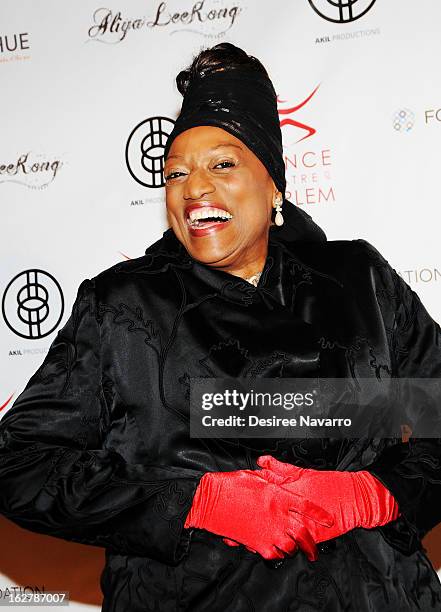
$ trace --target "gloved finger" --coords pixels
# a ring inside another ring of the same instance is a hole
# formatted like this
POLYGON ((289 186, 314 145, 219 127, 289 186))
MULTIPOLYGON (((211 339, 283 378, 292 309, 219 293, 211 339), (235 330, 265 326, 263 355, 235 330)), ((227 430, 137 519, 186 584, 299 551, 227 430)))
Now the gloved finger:
MULTIPOLYGON (((227 545, 233 547, 241 546, 239 545, 241 544, 237 542, 228 538, 222 538, 223 542, 227 545)), ((248 550, 253 553, 255 553, 257 552, 253 549, 245 545, 245 547, 248 550)))
POLYGON ((274 553, 273 554, 272 559, 284 559, 285 557, 285 551, 280 548, 275 544, 273 544, 274 553))
POLYGON ((301 515, 325 527, 332 527, 335 521, 333 515, 319 505, 300 495, 295 494, 287 485, 278 485, 284 489, 291 492, 293 497, 289 510, 294 513, 301 515))
POLYGON ((303 472, 304 468, 301 468, 292 464, 278 461, 278 460, 270 455, 263 455, 259 456, 256 462, 260 467, 269 469, 281 476, 288 477, 293 480, 297 480, 303 472))
POLYGON ((259 543, 259 546, 255 552, 261 556, 264 559, 269 561, 277 559, 284 559, 284 554, 271 544, 263 545, 259 543))
POLYGON ((284 483, 287 479, 284 477, 269 469, 254 470, 255 475, 270 483, 279 485, 284 483))
POLYGON ((299 547, 295 539, 287 531, 285 539, 280 539, 276 542, 274 544, 278 549, 285 553, 285 556, 293 556, 296 551, 297 551, 299 547))
POLYGON ((288 528, 286 531, 287 534, 294 538, 298 545, 305 553, 307 557, 310 561, 316 561, 318 557, 318 551, 314 540, 311 534, 307 528, 303 525, 299 525, 298 527, 294 529, 288 528))
POLYGON ((247 550, 253 553, 257 554, 257 551, 247 546, 245 546, 247 550))
POLYGON ((230 546, 238 546, 241 545, 237 542, 231 539, 227 538, 222 538, 224 543, 230 546))
POLYGON ((274 545, 269 548, 258 551, 260 555, 264 558, 268 560, 280 559, 284 559, 286 557, 285 556, 284 552, 280 550, 277 546, 274 545))

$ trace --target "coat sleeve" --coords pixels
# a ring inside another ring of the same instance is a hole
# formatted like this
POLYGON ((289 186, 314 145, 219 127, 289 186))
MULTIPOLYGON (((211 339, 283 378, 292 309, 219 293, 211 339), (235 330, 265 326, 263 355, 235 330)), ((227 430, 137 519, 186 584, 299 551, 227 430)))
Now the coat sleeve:
MULTIPOLYGON (((388 542, 405 554, 410 554, 421 547, 421 539, 441 521, 441 438, 410 437, 407 443, 400 442, 389 447, 371 464, 365 468, 385 485, 397 500, 402 515, 399 519, 380 528, 388 542)), ((365 243, 371 255, 375 276, 379 278, 377 292, 378 299, 389 305, 382 309, 389 340, 392 368, 392 376, 400 378, 441 379, 441 332, 439 324, 431 318, 418 296, 387 262, 374 247, 365 241, 359 241, 365 243)), ((441 414, 441 396, 433 402, 437 420, 441 414)))
POLYGON ((101 376, 100 327, 96 309, 95 280, 86 279, 80 284, 71 315, 52 343, 41 366, 30 379, 23 391, 0 421, 0 512, 18 525, 30 530, 82 543, 105 547, 118 553, 150 557, 170 565, 177 565, 188 551, 192 531, 182 528, 196 489, 203 472, 187 469, 126 463, 122 456, 106 446, 106 428, 108 412, 101 376))

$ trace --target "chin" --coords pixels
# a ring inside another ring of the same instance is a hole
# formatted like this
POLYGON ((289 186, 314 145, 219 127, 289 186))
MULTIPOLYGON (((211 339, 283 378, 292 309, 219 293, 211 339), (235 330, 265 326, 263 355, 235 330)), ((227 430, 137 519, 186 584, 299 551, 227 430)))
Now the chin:
POLYGON ((197 239, 197 243, 190 238, 186 243, 186 247, 191 256, 195 259, 205 264, 215 264, 226 259, 231 252, 231 242, 228 245, 212 244, 209 239, 203 241, 202 245, 201 239, 197 239))
POLYGON ((199 248, 197 249, 188 249, 191 256, 198 261, 207 265, 215 264, 224 259, 227 255, 226 251, 221 251, 207 248, 203 249, 199 248))

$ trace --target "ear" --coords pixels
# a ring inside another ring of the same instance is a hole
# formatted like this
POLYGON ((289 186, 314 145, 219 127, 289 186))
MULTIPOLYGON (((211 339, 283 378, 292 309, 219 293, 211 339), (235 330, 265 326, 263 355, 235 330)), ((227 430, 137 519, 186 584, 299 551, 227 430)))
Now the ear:
POLYGON ((270 210, 269 212, 271 220, 271 225, 274 225, 275 208, 274 204, 278 199, 282 197, 281 193, 277 188, 273 180, 272 179, 271 199, 270 206, 270 210))

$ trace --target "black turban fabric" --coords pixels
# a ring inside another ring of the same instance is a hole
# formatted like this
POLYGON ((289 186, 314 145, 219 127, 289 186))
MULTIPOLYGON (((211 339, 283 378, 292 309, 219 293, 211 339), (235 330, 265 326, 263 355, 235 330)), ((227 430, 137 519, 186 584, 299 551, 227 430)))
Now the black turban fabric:
POLYGON ((283 197, 282 212, 285 223, 281 226, 272 226, 271 229, 283 240, 327 240, 324 232, 314 223, 309 215, 285 199, 286 182, 281 129, 277 108, 277 96, 271 80, 264 73, 239 66, 234 66, 202 74, 195 80, 191 81, 185 93, 180 114, 166 143, 164 157, 166 159, 173 141, 178 135, 188 129, 198 126, 215 126, 223 129, 242 141, 259 159, 266 168, 283 197))

